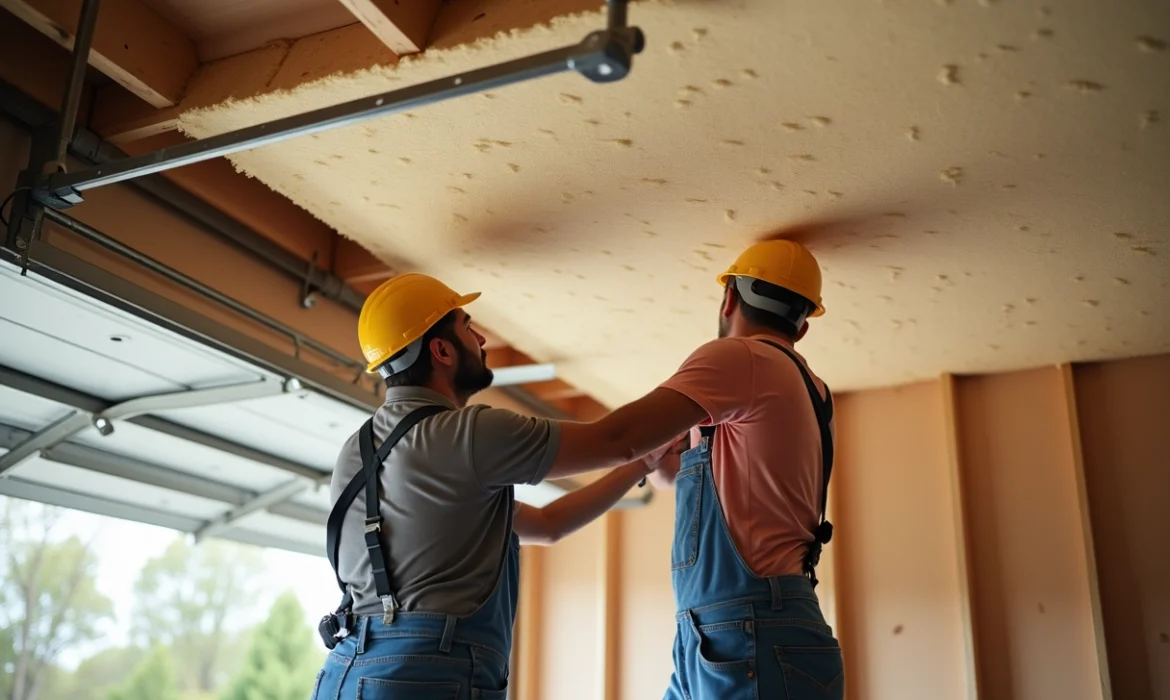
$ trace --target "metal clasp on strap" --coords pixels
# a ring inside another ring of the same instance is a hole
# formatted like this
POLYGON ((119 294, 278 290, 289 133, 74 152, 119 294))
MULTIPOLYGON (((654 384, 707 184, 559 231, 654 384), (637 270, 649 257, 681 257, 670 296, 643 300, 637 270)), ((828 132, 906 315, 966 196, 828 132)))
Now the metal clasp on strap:
POLYGON ((367 517, 365 520, 365 532, 368 533, 377 531, 381 532, 381 519, 379 515, 375 517, 367 517))
POLYGON ((381 596, 383 611, 383 624, 389 625, 393 623, 395 618, 396 612, 399 608, 399 604, 393 595, 381 596))

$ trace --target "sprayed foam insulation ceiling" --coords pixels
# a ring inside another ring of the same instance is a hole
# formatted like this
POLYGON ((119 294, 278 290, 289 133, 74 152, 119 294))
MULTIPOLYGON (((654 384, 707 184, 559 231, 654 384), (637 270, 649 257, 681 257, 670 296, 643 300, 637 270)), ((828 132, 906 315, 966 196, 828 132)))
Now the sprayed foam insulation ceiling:
MULTIPOLYGON (((557 363, 560 375, 613 407, 660 383, 696 346, 715 337, 720 291, 713 277, 759 236, 797 227, 824 267, 826 313, 798 346, 837 391, 901 383, 949 372, 990 372, 1055 363, 1170 351, 1170 3, 1149 1, 899 0, 645 0, 631 5, 630 20, 644 29, 649 43, 625 82, 596 86, 575 73, 541 79, 239 154, 234 163, 395 266, 435 274, 460 290, 485 292, 470 310, 478 320, 536 359, 557 363)), ((544 24, 280 92, 186 113, 180 127, 191 136, 202 137, 572 43, 604 24, 601 9, 544 24)))

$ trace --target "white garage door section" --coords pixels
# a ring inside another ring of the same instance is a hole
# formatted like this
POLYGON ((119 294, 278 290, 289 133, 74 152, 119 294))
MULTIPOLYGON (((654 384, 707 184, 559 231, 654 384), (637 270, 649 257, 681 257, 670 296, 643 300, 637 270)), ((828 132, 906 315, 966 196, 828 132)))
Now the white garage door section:
MULTIPOLYGON (((282 376, 31 273, 24 277, 11 265, 0 263, 0 494, 156 525, 192 534, 198 540, 214 537, 323 556, 329 500, 328 483, 338 448, 369 414, 363 409, 302 386, 295 377, 282 376)), ((519 500, 540 506, 565 493, 559 486, 545 485, 516 488, 519 500)))

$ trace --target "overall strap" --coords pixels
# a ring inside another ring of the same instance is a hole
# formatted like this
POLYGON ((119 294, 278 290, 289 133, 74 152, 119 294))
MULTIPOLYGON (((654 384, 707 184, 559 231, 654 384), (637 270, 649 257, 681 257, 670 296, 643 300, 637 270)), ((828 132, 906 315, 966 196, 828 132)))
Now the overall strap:
POLYGON ((361 472, 355 474, 340 494, 329 515, 327 523, 327 556, 333 568, 343 599, 336 612, 340 614, 349 610, 353 602, 352 594, 340 577, 338 567, 342 524, 348 510, 364 486, 366 491, 365 539, 374 576, 377 595, 382 599, 385 612, 390 615, 397 605, 390 588, 387 557, 382 548, 379 534, 381 530, 380 501, 378 490, 380 472, 390 452, 410 429, 423 419, 449 409, 439 405, 428 405, 414 410, 402 419, 383 443, 375 451, 374 444, 373 416, 365 422, 359 432, 359 444, 363 467, 361 472))
POLYGON ((814 589, 817 583, 815 568, 819 561, 823 545, 828 543, 832 536, 832 524, 826 520, 827 498, 834 457, 834 446, 831 429, 831 422, 833 415, 832 395, 827 385, 825 387, 825 396, 823 400, 813 380, 807 369, 794 352, 780 344, 766 339, 758 339, 762 342, 780 350, 794 362, 798 368, 808 391, 818 423, 821 437, 823 470, 822 477, 822 494, 819 513, 819 523, 814 532, 814 540, 804 561, 804 571, 809 576, 814 589))

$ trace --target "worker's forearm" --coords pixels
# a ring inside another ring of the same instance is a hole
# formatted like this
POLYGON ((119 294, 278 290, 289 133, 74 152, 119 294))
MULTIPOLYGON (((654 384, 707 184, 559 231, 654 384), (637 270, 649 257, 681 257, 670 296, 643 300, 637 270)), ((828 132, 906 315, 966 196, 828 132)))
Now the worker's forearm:
POLYGON ((541 509, 544 515, 553 528, 552 538, 554 541, 569 535, 602 515, 615 504, 635 485, 647 474, 647 468, 640 460, 614 469, 597 481, 574 491, 560 498, 541 509))
POLYGON ((562 422, 558 451, 547 478, 560 478, 592 470, 613 467, 637 460, 696 425, 708 415, 704 409, 683 394, 664 388, 658 388, 638 400, 620 408, 600 419, 589 423, 562 422))

